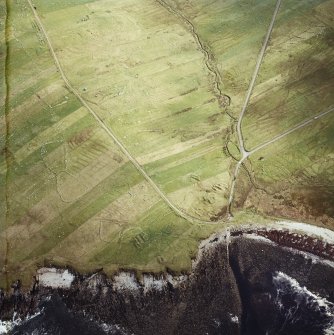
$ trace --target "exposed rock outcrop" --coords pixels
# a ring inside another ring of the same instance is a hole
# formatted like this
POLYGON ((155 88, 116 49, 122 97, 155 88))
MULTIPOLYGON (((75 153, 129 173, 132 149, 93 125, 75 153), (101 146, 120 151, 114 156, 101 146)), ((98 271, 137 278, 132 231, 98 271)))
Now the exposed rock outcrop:
POLYGON ((139 280, 133 272, 121 272, 112 279, 108 278, 102 271, 88 275, 77 275, 69 289, 44 287, 36 282, 31 292, 24 294, 16 288, 11 296, 2 296, 1 315, 8 318, 15 313, 23 318, 29 313, 39 313, 33 318, 14 327, 13 334, 23 334, 37 330, 39 334, 44 334, 43 329, 53 334, 190 334, 254 334, 258 335, 265 334, 334 334, 334 265, 330 260, 333 246, 327 241, 287 231, 268 229, 248 229, 244 231, 233 231, 215 235, 200 244, 198 256, 193 265, 193 270, 190 274, 178 277, 167 274, 154 275, 145 273, 139 280))

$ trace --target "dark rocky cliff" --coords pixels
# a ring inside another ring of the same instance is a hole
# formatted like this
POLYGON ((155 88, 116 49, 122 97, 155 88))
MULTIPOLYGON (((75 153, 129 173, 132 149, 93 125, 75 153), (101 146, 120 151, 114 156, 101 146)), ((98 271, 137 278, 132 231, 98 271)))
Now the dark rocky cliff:
POLYGON ((332 262, 304 252, 282 246, 262 237, 244 234, 236 234, 230 238, 222 236, 212 238, 202 245, 192 273, 178 278, 163 274, 158 278, 148 275, 127 287, 126 280, 124 286, 109 279, 101 272, 88 276, 78 276, 69 290, 39 288, 27 295, 22 295, 20 299, 13 297, 3 298, 2 317, 13 314, 14 301, 19 301, 15 307, 18 313, 25 314, 30 307, 31 313, 40 310, 40 314, 14 328, 12 334, 123 334, 257 334, 300 334, 307 335, 334 334, 334 268, 332 262))

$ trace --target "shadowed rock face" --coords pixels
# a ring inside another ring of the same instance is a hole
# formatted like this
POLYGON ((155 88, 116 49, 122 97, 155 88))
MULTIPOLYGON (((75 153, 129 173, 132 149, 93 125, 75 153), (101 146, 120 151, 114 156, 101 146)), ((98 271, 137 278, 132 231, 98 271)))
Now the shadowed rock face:
POLYGON ((230 247, 230 263, 238 282, 243 308, 241 323, 241 334, 325 334, 326 329, 334 325, 334 305, 330 302, 334 302, 334 268, 325 262, 321 262, 313 256, 273 244, 240 237, 235 240, 230 247))
MULTIPOLYGON (((323 261, 312 255, 279 246, 263 238, 258 239, 241 235, 232 238, 228 245, 223 240, 213 239, 203 247, 193 272, 188 276, 178 279, 166 276, 150 288, 137 283, 129 289, 116 284, 101 273, 86 278, 82 277, 68 290, 53 290, 41 289, 33 296, 34 306, 39 304, 40 315, 15 328, 13 334, 40 334, 207 334, 302 334, 334 334, 334 268, 330 262, 323 261)), ((7 313, 11 309, 7 303, 7 313)), ((147 280, 154 278, 147 275, 147 280)))

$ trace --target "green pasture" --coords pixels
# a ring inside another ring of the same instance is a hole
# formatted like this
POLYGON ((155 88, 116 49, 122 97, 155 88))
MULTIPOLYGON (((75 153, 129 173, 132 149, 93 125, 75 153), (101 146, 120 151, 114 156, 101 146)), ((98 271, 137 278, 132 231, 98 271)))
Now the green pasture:
MULTIPOLYGON (((33 3, 63 70, 75 92, 65 85, 42 30, 26 0, 8 0, 0 4, 0 268, 0 286, 6 287, 19 276, 27 286, 37 267, 43 265, 68 265, 82 272, 102 268, 109 274, 123 268, 141 271, 189 271, 200 240, 229 225, 253 222, 267 222, 269 216, 314 221, 314 213, 331 228, 333 189, 333 113, 324 117, 251 155, 237 177, 233 207, 234 221, 225 221, 229 196, 236 160, 240 158, 236 130, 236 120, 239 116, 260 49, 276 4, 274 0, 205 1, 165 0, 166 6, 155 0, 69 0, 53 1, 37 0, 33 3), (166 197, 185 214, 212 224, 200 224, 184 219, 172 210, 75 94, 82 98, 124 146, 166 197), (229 106, 221 105, 225 93, 232 99, 229 106), (321 196, 322 208, 318 206, 312 193, 321 196)), ((246 148, 251 149, 333 106, 333 49, 332 0, 292 1, 283 1, 242 125, 246 148)))

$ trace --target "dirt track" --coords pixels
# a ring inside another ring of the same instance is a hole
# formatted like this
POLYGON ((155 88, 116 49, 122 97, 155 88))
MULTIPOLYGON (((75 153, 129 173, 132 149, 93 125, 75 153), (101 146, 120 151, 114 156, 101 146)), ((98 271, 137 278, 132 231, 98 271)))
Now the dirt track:
MULTIPOLYGON (((125 155, 170 208, 179 216, 194 224, 215 224, 227 222, 226 218, 217 221, 201 220, 186 213, 180 209, 171 201, 151 178, 118 138, 93 109, 88 104, 81 96, 78 91, 74 88, 67 78, 65 74, 42 22, 31 0, 27 0, 37 22, 45 38, 57 68, 63 80, 68 88, 79 100, 82 104, 91 114, 98 123, 112 139, 125 155)), ((334 108, 319 114, 286 131, 281 134, 249 151, 245 150, 243 139, 241 126, 242 120, 246 110, 265 54, 279 9, 281 4, 281 0, 277 0, 275 9, 260 52, 248 90, 246 97, 237 125, 237 130, 239 142, 239 147, 242 157, 237 163, 232 178, 228 203, 228 213, 231 218, 232 215, 231 208, 234 196, 235 186, 240 168, 242 164, 250 155, 271 144, 279 140, 293 132, 309 124, 334 111, 334 108)), ((224 96, 220 90, 219 83, 221 79, 219 73, 212 64, 208 52, 203 45, 191 22, 179 13, 176 12, 162 0, 157 1, 168 10, 174 12, 184 20, 190 27, 192 34, 199 45, 205 57, 205 62, 208 69, 215 77, 216 92, 220 97, 224 96)))

